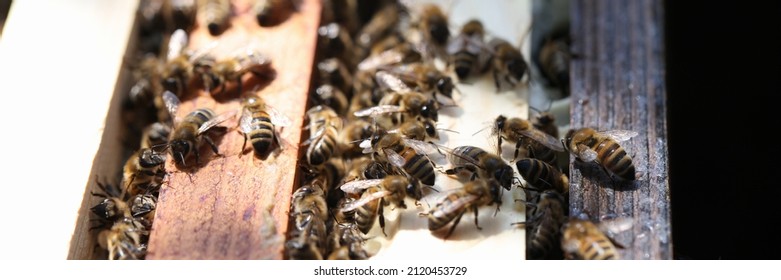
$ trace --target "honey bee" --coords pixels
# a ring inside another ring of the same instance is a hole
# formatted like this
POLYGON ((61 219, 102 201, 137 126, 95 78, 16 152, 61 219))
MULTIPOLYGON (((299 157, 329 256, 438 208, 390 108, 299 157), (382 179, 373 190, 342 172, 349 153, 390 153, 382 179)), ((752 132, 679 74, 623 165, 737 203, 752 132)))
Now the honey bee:
POLYGON ((306 115, 309 120, 309 130, 311 137, 301 145, 309 145, 306 152, 307 162, 313 166, 318 166, 326 162, 334 155, 340 153, 336 143, 339 132, 342 128, 342 121, 334 111, 329 106, 320 105, 314 107, 307 111, 306 115))
POLYGON ((329 23, 318 28, 318 47, 319 57, 333 57, 337 58, 346 64, 350 69, 354 68, 356 64, 355 57, 353 52, 354 48, 353 41, 348 30, 337 23, 329 23))
MULTIPOLYGON (((422 55, 412 43, 406 42, 401 42, 396 45, 381 51, 378 50, 388 47, 383 45, 377 45, 372 49, 376 49, 371 54, 371 55, 362 60, 357 66, 358 70, 363 71, 371 71, 376 69, 389 67, 400 64, 416 63, 422 61, 422 55)), ((384 40, 379 43, 386 43, 391 44, 395 42, 386 42, 384 40)), ((396 38, 396 36, 389 36, 389 38, 396 38)))
POLYGON ((352 76, 346 66, 339 59, 333 58, 329 58, 321 61, 317 64, 317 67, 321 84, 329 84, 339 88, 343 92, 350 92, 353 83, 352 76))
POLYGON ((387 35, 390 34, 399 21, 401 12, 399 5, 395 4, 386 4, 373 16, 371 20, 364 25, 359 31, 355 37, 355 42, 358 47, 358 52, 363 52, 358 54, 359 59, 363 59, 374 44, 387 35))
POLYGON ((403 173, 410 177, 418 180, 423 184, 429 186, 434 186, 436 175, 434 169, 434 165, 427 155, 435 151, 436 147, 428 143, 411 139, 407 139, 396 133, 388 133, 382 129, 377 129, 374 136, 362 142, 359 146, 364 149, 364 153, 372 153, 373 157, 377 156, 380 159, 396 167, 403 173))
POLYGON ((524 179, 528 183, 540 190, 554 190, 564 195, 568 195, 569 185, 568 178, 556 168, 543 161, 530 158, 525 158, 516 162, 516 166, 520 174, 524 179))
POLYGON ((100 220, 102 224, 104 221, 113 222, 131 216, 130 208, 122 198, 123 197, 120 193, 114 186, 102 184, 101 182, 97 182, 98 187, 104 193, 98 193, 92 192, 92 196, 98 196, 104 199, 90 209, 100 220))
MULTIPOLYGON (((185 161, 186 157, 192 152, 194 153, 197 165, 200 165, 200 157, 199 148, 202 140, 205 140, 210 146, 215 154, 220 155, 217 147, 209 136, 204 134, 219 124, 235 116, 236 112, 232 111, 217 115, 211 109, 205 108, 199 108, 190 113, 177 123, 175 123, 173 132, 167 146, 170 150, 175 162, 186 167, 185 161)), ((167 91, 162 95, 171 116, 175 116, 180 103, 179 99, 171 91, 167 91)))
POLYGON ((325 105, 331 107, 339 115, 344 116, 347 111, 349 106, 349 102, 346 94, 338 88, 332 85, 328 84, 323 84, 316 88, 313 92, 312 97, 317 105, 325 105))
POLYGON ((493 71, 493 75, 497 92, 501 91, 501 85, 502 81, 505 81, 511 85, 511 87, 515 87, 528 72, 528 66, 521 53, 520 50, 514 47, 508 42, 499 38, 495 38, 489 42, 493 55, 491 60, 491 64, 493 71))
POLYGON ((229 21, 231 14, 231 4, 229 0, 201 0, 198 6, 197 14, 197 18, 200 19, 200 26, 206 26, 212 36, 216 36, 222 33, 228 28, 230 23, 229 21))
POLYGON ((167 142, 171 132, 171 127, 161 122, 155 122, 145 127, 142 132, 141 143, 140 145, 142 149, 145 148, 149 148, 162 145, 167 142))
POLYGON ((291 125, 292 121, 276 110, 265 103, 263 99, 252 93, 242 101, 243 113, 239 123, 244 136, 244 141, 241 149, 245 148, 248 137, 250 139, 256 155, 261 156, 266 154, 273 142, 280 146, 277 133, 275 130, 277 126, 283 127, 291 125))
POLYGON ((389 85, 394 91, 401 91, 406 89, 398 86, 400 81, 414 90, 432 95, 436 100, 438 96, 446 98, 446 100, 452 100, 452 93, 455 87, 451 77, 440 71, 432 65, 421 63, 410 63, 386 69, 388 71, 381 75, 380 72, 377 73, 378 82, 389 85), (399 80, 399 81, 393 81, 394 78, 399 80))
POLYGON ((439 105, 434 99, 430 98, 423 94, 413 91, 403 93, 395 92, 387 95, 380 100, 379 105, 354 112, 353 115, 357 117, 362 117, 371 116, 380 122, 386 119, 382 118, 381 119, 375 118, 379 115, 392 113, 396 116, 387 119, 391 121, 391 124, 384 124, 385 127, 398 125, 410 119, 420 118, 430 120, 434 122, 438 121, 438 115, 439 105))
POLYGON ((404 199, 408 197, 415 199, 417 203, 422 197, 422 190, 420 185, 416 179, 398 175, 390 175, 382 179, 361 180, 348 182, 340 187, 345 193, 356 194, 363 192, 360 198, 344 206, 343 211, 350 211, 357 210, 356 215, 356 223, 361 231, 365 234, 371 229, 378 217, 383 234, 385 234, 385 221, 383 213, 383 208, 392 204, 396 207, 406 209, 406 205, 404 199))
POLYGON ((166 159, 166 155, 149 148, 142 148, 128 158, 123 167, 123 179, 124 193, 131 196, 143 193, 153 192, 159 185, 162 181, 164 175, 164 171, 162 166, 166 159))
POLYGON ((299 10, 300 0, 255 0, 255 2, 252 9, 260 26, 267 27, 279 24, 287 19, 293 11, 299 10))
POLYGON ((450 37, 448 18, 436 4, 424 4, 418 7, 407 6, 414 18, 411 27, 420 34, 420 44, 423 54, 425 60, 433 59, 432 55, 441 55, 450 37))
POLYGON ((533 205, 534 212, 527 221, 519 224, 524 224, 527 229, 526 240, 529 259, 543 259, 555 254, 556 251, 560 249, 561 229, 566 220, 566 212, 565 200, 563 196, 554 190, 546 190, 541 193, 539 202, 533 205))
POLYGON ((540 67, 542 74, 551 85, 561 88, 567 95, 569 88, 569 66, 571 58, 571 54, 569 50, 569 39, 565 37, 555 35, 545 39, 543 44, 540 49, 537 58, 537 62, 540 67))
POLYGON ((611 240, 599 227, 589 220, 575 218, 571 218, 562 228, 562 237, 561 246, 567 259, 602 260, 620 260, 620 255, 616 247, 616 243, 611 240))
POLYGON ((549 135, 553 136, 554 138, 558 138, 559 136, 558 126, 556 124, 556 120, 554 115, 548 112, 538 112, 540 113, 531 120, 533 126, 537 129, 544 132, 549 135))
POLYGON ((143 218, 153 224, 155 212, 156 207, 157 199, 154 195, 150 194, 139 194, 132 197, 128 202, 130 206, 130 213, 133 218, 143 218))
POLYGON ((295 237, 290 240, 285 244, 288 250, 288 254, 291 259, 323 259, 323 255, 327 240, 325 222, 328 216, 327 205, 325 199, 325 194, 321 184, 316 183, 303 186, 294 192, 291 204, 291 215, 294 220, 294 231, 295 237))
POLYGON ((363 139, 367 139, 373 135, 374 131, 374 125, 370 122, 363 119, 357 119, 348 123, 340 132, 338 138, 337 145, 342 154, 343 157, 355 157, 363 155, 362 150, 359 146, 359 144, 363 139))
POLYGON ((247 48, 226 59, 217 60, 213 56, 207 55, 202 56, 194 61, 193 69, 201 76, 205 89, 213 94, 223 94, 226 90, 226 82, 231 81, 235 82, 237 86, 237 92, 242 93, 242 78, 246 73, 251 73, 256 77, 267 79, 271 79, 275 77, 276 73, 272 67, 271 59, 267 56, 252 48, 247 48))
POLYGON ((479 178, 485 180, 493 179, 503 188, 510 190, 514 179, 512 167, 507 164, 500 156, 486 152, 480 148, 472 146, 460 146, 455 148, 448 154, 448 158, 453 168, 446 170, 446 174, 453 175, 458 173, 464 169, 472 173, 471 180, 479 178))
POLYGON ((438 132, 435 123, 430 120, 426 119, 419 120, 415 119, 408 119, 407 121, 401 124, 398 128, 389 131, 389 133, 400 133, 404 137, 410 139, 421 141, 430 140, 438 140, 439 138, 438 132))
POLYGON ((196 0, 172 0, 170 1, 164 1, 170 6, 166 8, 170 9, 168 13, 172 21, 175 28, 188 30, 192 27, 195 21, 196 13, 196 0))
POLYGON ((561 142, 554 137, 539 130, 534 127, 531 122, 518 118, 508 118, 500 114, 495 120, 492 134, 497 136, 497 144, 498 154, 502 153, 502 139, 516 143, 516 147, 513 160, 517 159, 519 154, 520 148, 524 143, 529 143, 523 138, 528 138, 541 144, 554 151, 564 151, 564 148, 561 142))
POLYGON ((570 130, 565 137, 564 143, 567 149, 580 160, 586 162, 590 162, 595 161, 609 173, 627 181, 632 181, 636 179, 636 171, 631 158, 626 152, 618 143, 629 139, 639 134, 633 131, 619 130, 615 130, 599 132, 591 128, 583 128, 576 130, 570 130))
POLYGON ((369 258, 369 255, 363 247, 364 240, 360 235, 356 225, 353 223, 338 222, 333 225, 331 233, 329 237, 329 251, 328 260, 364 260, 369 258))
POLYGON ((350 182, 355 180, 382 179, 389 175, 390 171, 389 167, 382 163, 374 160, 369 157, 359 157, 351 160, 349 169, 346 170, 342 183, 350 182))
POLYGON ((146 252, 146 242, 148 239, 149 232, 147 229, 146 223, 143 219, 123 218, 113 224, 112 228, 101 231, 98 235, 98 243, 101 248, 108 250, 108 256, 109 260, 137 260, 144 259, 146 252))
POLYGON ((478 179, 464 183, 464 187, 449 194, 433 208, 427 213, 421 213, 421 216, 428 216, 428 226, 430 231, 436 231, 444 227, 452 221, 454 223, 444 237, 445 240, 453 233, 461 218, 466 211, 471 210, 474 212, 475 225, 478 230, 482 229, 478 224, 478 207, 497 204, 497 211, 501 203, 501 187, 497 181, 493 179, 488 180, 478 179))
POLYGON ((170 37, 167 50, 166 61, 161 72, 161 77, 164 90, 170 91, 174 93, 178 96, 183 96, 188 89, 188 84, 193 75, 192 71, 193 67, 190 54, 184 51, 188 43, 188 37, 186 32, 181 29, 177 29, 170 37))
POLYGON ((449 42, 447 48, 448 55, 458 77, 462 81, 471 75, 480 72, 484 69, 490 55, 488 46, 483 40, 485 32, 483 25, 479 20, 473 19, 464 24, 458 36, 449 42))

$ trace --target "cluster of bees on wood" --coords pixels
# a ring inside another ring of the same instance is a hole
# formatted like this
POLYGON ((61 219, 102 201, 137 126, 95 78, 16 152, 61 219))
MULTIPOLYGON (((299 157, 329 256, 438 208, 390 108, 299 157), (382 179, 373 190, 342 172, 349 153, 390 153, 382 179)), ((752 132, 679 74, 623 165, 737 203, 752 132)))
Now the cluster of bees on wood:
MULTIPOLYGON (((453 97, 458 83, 490 71, 497 91, 518 86, 529 80, 529 66, 517 46, 497 37, 485 40, 489 34, 478 20, 471 20, 452 33, 447 14, 434 4, 415 5, 393 1, 324 0, 306 121, 304 148, 299 164, 302 178, 291 199, 289 235, 284 248, 288 259, 368 259, 375 253, 365 247, 367 235, 377 222, 385 234, 384 212, 407 208, 406 201, 413 200, 417 206, 426 194, 438 191, 435 186, 437 172, 463 179, 463 187, 449 193, 419 216, 427 219, 431 232, 446 232, 442 237, 448 239, 466 212, 473 212, 478 230, 477 212, 482 206, 500 207, 502 194, 514 186, 525 188, 531 213, 526 223, 529 258, 555 258, 558 249, 568 258, 604 259, 619 258, 614 244, 599 226, 583 218, 567 219, 568 178, 555 163, 559 152, 569 152, 584 162, 594 162, 619 180, 635 180, 635 171, 631 158, 618 143, 637 134, 629 131, 597 131, 588 127, 571 131, 561 140, 552 115, 543 113, 531 120, 498 115, 490 130, 497 142, 497 151, 488 151, 472 146, 447 147, 437 143, 441 129, 437 128, 439 109, 457 105, 453 97), (501 156, 502 142, 516 144, 512 164, 501 156), (435 165, 432 156, 445 156, 450 168, 435 165), (438 59, 447 63, 444 69, 433 62, 438 59), (516 175, 511 165, 515 166, 525 184, 516 175)), ((242 77, 249 74, 264 81, 275 78, 271 59, 251 49, 242 49, 233 56, 218 58, 212 55, 208 46, 198 50, 187 50, 187 32, 197 20, 215 36, 228 28, 231 3, 226 0, 180 1, 148 1, 141 3, 140 55, 127 63, 133 69, 134 83, 123 103, 123 116, 132 139, 141 140, 126 144, 132 153, 125 162, 121 182, 115 186, 99 182, 101 201, 91 209, 97 218, 97 243, 108 252, 108 259, 144 259, 159 190, 166 173, 163 162, 170 156, 180 168, 201 164, 200 147, 208 144, 216 155, 220 153, 209 135, 218 132, 220 123, 239 115, 239 129, 260 159, 272 151, 285 148, 278 140, 277 129, 290 125, 290 118, 266 105, 260 96, 242 92, 242 77), (216 96, 224 95, 227 83, 234 84, 242 96, 242 111, 218 114, 207 108, 195 109, 183 118, 175 118, 181 99, 193 87, 200 87, 216 96)), ((289 13, 297 12, 298 1, 257 1, 254 9, 260 26, 278 24, 289 13)), ((565 66, 551 62, 548 71, 552 84, 565 84, 565 66)), ((540 54, 562 56, 558 51, 547 51, 540 54)), ((561 61, 540 56, 539 61, 561 61)))

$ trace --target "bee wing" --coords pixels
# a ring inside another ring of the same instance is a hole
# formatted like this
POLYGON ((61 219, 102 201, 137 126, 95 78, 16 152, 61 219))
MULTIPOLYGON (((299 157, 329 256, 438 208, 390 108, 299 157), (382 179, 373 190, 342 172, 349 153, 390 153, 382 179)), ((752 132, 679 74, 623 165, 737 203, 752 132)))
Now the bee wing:
POLYGON ((406 160, 392 149, 384 149, 385 154, 389 162, 395 166, 403 170, 403 167, 406 162, 406 160))
POLYGON ((176 95, 170 91, 166 90, 163 94, 162 98, 167 109, 172 119, 176 117, 176 113, 181 102, 180 101, 176 95))
POLYGON ((617 217, 605 218, 601 219, 598 224, 598 228, 603 232, 609 235, 614 235, 623 232, 632 228, 634 221, 632 217, 625 217, 617 217))
POLYGON ((340 187, 343 192, 355 194, 362 192, 360 191, 370 187, 379 185, 384 179, 366 179, 368 180, 363 180, 351 181, 344 184, 340 187))
POLYGON ((172 33, 170 37, 168 45, 168 49, 166 59, 170 61, 182 54, 188 43, 188 36, 186 32, 182 29, 178 29, 172 33))
POLYGON ((415 150, 417 153, 422 154, 429 154, 433 153, 437 151, 437 148, 434 144, 423 141, 412 139, 402 138, 402 142, 406 145, 415 150))
POLYGON ((236 111, 232 110, 219 115, 212 119, 206 122, 199 127, 198 134, 201 134, 205 132, 211 128, 229 119, 234 117, 236 115, 236 111))
POLYGON ((400 106, 394 105, 379 105, 377 106, 361 110, 354 112, 354 116, 359 117, 363 117, 389 113, 403 112, 400 106))
POLYGON ((464 34, 459 34, 458 36, 453 39, 449 42, 448 43, 446 47, 447 54, 453 55, 463 49, 464 47, 467 43, 467 36, 464 34))
POLYGON ((530 129, 519 131, 522 135, 529 137, 534 140, 542 144, 551 149, 560 152, 565 150, 562 144, 559 140, 552 136, 537 129, 531 128, 530 129))
POLYGON ((402 61, 404 57, 402 53, 396 50, 390 49, 392 50, 387 50, 377 55, 371 56, 368 57, 359 63, 357 67, 358 67, 359 71, 363 71, 372 70, 385 65, 389 65, 398 63, 402 61))
POLYGON ((404 93, 412 91, 412 89, 410 88, 398 77, 385 71, 380 70, 375 74, 375 78, 379 86, 384 89, 389 89, 395 92, 404 93))
POLYGON ((252 130, 251 126, 252 116, 250 111, 245 108, 242 112, 242 115, 240 121, 240 127, 242 132, 247 133, 251 132, 252 130))
POLYGON ((581 144, 577 146, 579 151, 577 155, 582 161, 589 162, 595 161, 597 158, 597 152, 584 145, 581 144))
POLYGON ((638 133, 634 131, 624 130, 611 130, 602 132, 600 132, 618 142, 622 142, 630 139, 638 135, 638 133))
POLYGON ((386 191, 382 190, 384 191, 379 191, 362 197, 359 199, 349 203, 345 204, 344 208, 342 208, 343 213, 344 212, 348 212, 358 208, 372 201, 386 196, 392 193, 388 192, 390 191, 386 191))
MULTIPOLYGON (((450 203, 445 206, 449 209, 462 209, 466 207, 470 204, 474 202, 479 199, 479 197, 474 195, 469 194, 469 195, 462 196, 456 199, 457 200, 450 201, 448 202, 450 203)), ((442 205, 441 202, 440 205, 442 205)))
POLYGON ((360 148, 363 148, 362 153, 366 154, 374 152, 373 151, 373 150, 370 139, 364 139, 359 145, 360 148))
POLYGON ((190 62, 194 62, 210 54, 220 43, 220 41, 213 41, 208 44, 189 54, 189 60, 190 62))
POLYGON ((266 110, 270 117, 271 122, 276 126, 284 127, 287 126, 291 126, 293 121, 281 112, 273 107, 267 104, 266 105, 266 110))

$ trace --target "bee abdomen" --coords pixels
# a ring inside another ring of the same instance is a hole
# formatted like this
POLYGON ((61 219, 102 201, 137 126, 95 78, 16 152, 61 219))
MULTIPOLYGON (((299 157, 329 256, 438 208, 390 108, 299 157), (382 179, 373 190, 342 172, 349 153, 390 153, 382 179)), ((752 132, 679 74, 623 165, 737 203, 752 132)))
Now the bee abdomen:
POLYGON ((459 79, 462 80, 466 78, 471 72, 477 58, 474 54, 464 51, 462 51, 455 54, 453 60, 454 58, 454 65, 455 71, 459 79))
POLYGON ((536 141, 530 139, 530 143, 528 147, 529 149, 529 157, 541 160, 551 165, 555 166, 557 163, 557 155, 555 151, 546 147, 540 143, 536 141))
POLYGON ((617 260, 618 256, 615 250, 609 240, 605 239, 600 239, 591 244, 584 253, 584 259, 589 260, 617 260))
POLYGON ((311 151, 308 155, 308 160, 311 165, 319 166, 327 161, 332 156, 335 145, 334 136, 333 138, 330 134, 326 134, 317 141, 310 147, 311 151))
POLYGON ((362 233, 367 234, 373 226, 376 218, 378 207, 381 207, 376 201, 375 202, 371 202, 357 209, 355 219, 356 224, 362 233))
POLYGON ((430 162, 427 158, 421 155, 415 153, 408 159, 406 158, 408 151, 401 156, 405 156, 406 162, 403 167, 405 171, 409 173, 411 176, 420 180, 422 184, 432 186, 435 182, 435 175, 433 167, 430 162))
POLYGON ((540 224, 530 235, 529 242, 527 243, 529 247, 529 252, 530 258, 535 259, 543 259, 548 253, 552 251, 557 243, 561 236, 559 232, 549 227, 545 224, 540 224))
POLYGON ((626 152, 617 142, 610 140, 604 140, 599 143, 594 150, 596 151, 600 162, 606 169, 623 179, 628 181, 635 180, 635 169, 631 159, 626 152))

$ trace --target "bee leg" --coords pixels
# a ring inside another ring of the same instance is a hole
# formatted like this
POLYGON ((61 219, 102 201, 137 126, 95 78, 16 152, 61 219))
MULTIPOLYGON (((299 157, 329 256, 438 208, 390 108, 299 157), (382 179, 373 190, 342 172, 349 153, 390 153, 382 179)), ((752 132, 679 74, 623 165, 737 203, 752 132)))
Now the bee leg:
POLYGON ((221 155, 218 150, 218 148, 212 140, 211 138, 206 135, 203 135, 204 140, 209 144, 213 152, 217 155, 221 155))
POLYGON ((379 223, 383 233, 383 235, 387 237, 387 235, 385 231, 385 224, 384 211, 384 207, 381 202, 381 205, 378 207, 379 223))
POLYGON ((466 210, 462 210, 456 217, 454 221, 453 220, 453 224, 446 235, 445 235, 444 239, 447 239, 454 231, 459 222, 466 210))
MULTIPOLYGON (((515 162, 519 155, 520 148, 522 145, 522 143, 523 141, 520 141, 520 140, 516 142, 516 145, 513 160, 510 162, 515 162)), ((500 155, 501 157, 501 154, 500 155)))
POLYGON ((502 138, 504 137, 500 136, 496 138, 498 138, 497 149, 497 155, 501 156, 502 152, 502 138))
POLYGON ((242 145, 241 148, 241 152, 239 154, 240 159, 242 155, 243 155, 246 148, 247 138, 248 140, 247 134, 242 132, 240 132, 243 136, 244 140, 242 145))
POLYGON ((473 206, 474 217, 474 221, 475 225, 478 230, 482 230, 482 226, 481 228, 478 224, 478 208, 476 204, 475 206, 473 206))
POLYGON ((242 85, 241 76, 240 76, 236 79, 237 85, 237 93, 240 95, 242 92, 242 85))
POLYGON ((499 79, 497 71, 493 71, 493 75, 495 83, 496 88, 496 92, 499 93, 500 91, 500 77, 499 79))

